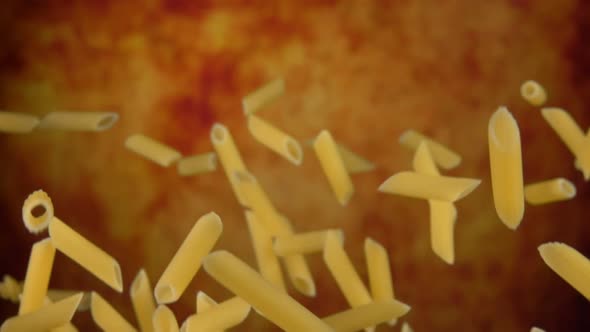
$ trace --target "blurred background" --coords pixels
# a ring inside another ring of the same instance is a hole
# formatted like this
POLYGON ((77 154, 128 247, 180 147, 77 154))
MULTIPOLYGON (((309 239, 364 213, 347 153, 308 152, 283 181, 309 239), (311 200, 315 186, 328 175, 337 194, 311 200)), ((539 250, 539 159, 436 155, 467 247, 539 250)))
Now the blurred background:
MULTIPOLYGON (((141 133, 159 140, 187 155, 212 151, 208 130, 217 121, 229 127, 250 171, 257 176, 279 210, 293 221, 298 232, 338 227, 345 231, 345 248, 366 282, 363 239, 370 236, 388 248, 397 298, 413 307, 405 318, 417 331, 528 331, 533 324, 549 331, 590 331, 589 303, 541 262, 536 246, 548 241, 563 241, 590 257, 590 190, 573 166, 574 158, 540 116, 539 109, 526 104, 518 95, 521 82, 535 78, 548 92, 548 105, 563 107, 586 129, 590 124, 590 3, 584 0, 428 1, 217 1, 161 0, 133 1, 33 1, 5 0, 0 11, 0 109, 42 115, 52 111, 115 111, 121 118, 112 129, 102 133, 36 132, 26 135, 0 134, 0 273, 24 279, 31 245, 48 235, 30 235, 22 225, 21 205, 30 192, 41 188, 51 195, 57 216, 115 257, 122 267, 126 292, 118 294, 58 252, 49 287, 97 291, 137 327, 128 294, 129 284, 142 266, 154 285, 194 222, 203 214, 214 210, 224 221, 224 232, 217 246, 235 253, 254 267, 255 262, 242 208, 236 201, 223 171, 181 178, 174 167, 162 168, 124 149, 123 142, 130 134, 141 133), (391 174, 411 168, 411 153, 396 143, 401 132, 412 127, 450 146, 464 157, 461 166, 447 174, 483 179, 479 189, 457 204, 459 215, 455 232, 456 262, 450 267, 430 250, 428 208, 424 201, 377 193, 377 186, 391 174), (339 206, 312 151, 306 148, 302 167, 294 166, 253 140, 246 128, 240 98, 279 76, 286 80, 286 94, 259 114, 303 142, 328 128, 337 140, 377 164, 376 171, 352 177, 357 189, 348 207, 339 206), (526 183, 562 176, 577 184, 578 196, 571 201, 542 206, 528 206, 518 231, 506 229, 495 214, 490 185, 486 122, 499 105, 509 106, 521 128, 526 183)), ((308 258, 318 291, 317 298, 307 298, 290 289, 295 298, 321 317, 349 308, 319 254, 308 258)), ((201 289, 219 301, 232 295, 201 270, 178 303, 171 305, 180 323, 194 311, 195 294, 201 289)), ((278 330, 255 313, 234 331, 278 330)), ((87 311, 76 315, 74 321, 81 331, 97 330, 87 311)), ((17 305, 0 300, 0 321, 17 313, 17 305)), ((379 327, 378 331, 399 331, 399 326, 379 327)))

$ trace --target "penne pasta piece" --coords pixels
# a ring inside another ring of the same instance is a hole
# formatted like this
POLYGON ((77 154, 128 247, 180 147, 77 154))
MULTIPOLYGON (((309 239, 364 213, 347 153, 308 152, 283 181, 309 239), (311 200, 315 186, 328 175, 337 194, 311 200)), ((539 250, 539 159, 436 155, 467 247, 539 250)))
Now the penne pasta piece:
POLYGON ((322 130, 313 143, 314 150, 323 170, 338 201, 343 206, 347 204, 354 192, 354 187, 337 147, 331 135, 327 130, 322 130))
POLYGON ((22 216, 25 227, 32 233, 37 234, 46 229, 53 218, 54 211, 51 199, 44 190, 37 190, 29 195, 23 204, 22 211, 22 216), (41 209, 42 211, 41 215, 36 216, 34 212, 35 209, 41 209))
POLYGON ((524 214, 524 196, 523 173, 520 134, 517 122, 505 106, 501 106, 492 116, 489 121, 488 134, 491 175, 493 196, 496 211, 499 217, 506 226, 514 230, 519 226, 524 214))
POLYGON ((450 202, 454 202, 465 197, 475 189, 481 182, 482 180, 476 179, 442 176, 435 176, 406 171, 395 174, 382 183, 378 189, 381 192, 428 200, 440 200, 450 202))
POLYGON ((177 170, 180 176, 188 176, 210 172, 216 170, 217 160, 217 155, 213 152, 192 156, 184 157, 179 160, 177 164, 177 170))
POLYGON ((526 185, 524 191, 526 201, 532 205, 537 205, 560 201, 572 199, 576 196, 576 189, 575 185, 566 179, 562 178, 553 179, 526 185))
POLYGON ((0 332, 11 332, 34 331, 45 331, 60 327, 70 322, 82 297, 81 293, 57 302, 43 306, 37 310, 26 314, 12 317, 4 321, 0 327, 0 332))
POLYGON ((37 242, 32 247, 23 288, 20 303, 18 314, 21 315, 33 312, 37 310, 43 306, 47 294, 49 282, 51 276, 55 254, 56 250, 50 238, 45 239, 37 242))
POLYGON ((67 323, 63 325, 52 329, 51 328, 50 332, 78 332, 78 329, 71 323, 67 323))
POLYGON ((9 133, 28 133, 32 132, 36 128, 37 128, 40 122, 39 118, 36 116, 28 114, 14 112, 0 111, 0 132, 9 133))
MULTIPOLYGON (((196 299, 196 310, 197 314, 202 313, 218 305, 219 304, 205 293, 201 291, 200 290, 197 294, 196 299)), ((215 330, 213 329, 209 329, 210 332, 225 331, 222 329, 215 330)))
POLYGON ((375 169, 375 165, 371 162, 352 151, 342 145, 337 143, 337 147, 345 167, 349 174, 354 174, 367 172, 371 171, 375 169))
POLYGON ((40 129, 64 130, 77 131, 93 131, 95 132, 104 131, 111 128, 119 119, 119 114, 112 112, 52 112, 45 115, 41 120, 38 127, 40 129))
POLYGON ((460 164, 462 159, 460 155, 438 142, 414 130, 407 130, 399 137, 399 143, 403 146, 411 150, 416 150, 421 142, 426 142, 436 164, 445 169, 448 170, 455 168, 460 164))
POLYGON ((234 177, 234 173, 237 171, 246 171, 246 168, 239 152, 234 142, 231 134, 227 127, 219 123, 215 123, 211 129, 210 134, 210 138, 220 163, 223 168, 238 201, 243 206, 247 206, 244 197, 240 192, 236 182, 237 181, 234 177))
POLYGON ((125 147, 131 151, 163 167, 167 167, 171 165, 182 157, 181 153, 170 147, 149 137, 139 134, 135 134, 128 137, 125 142, 125 147))
POLYGON ((547 96, 544 88, 537 82, 533 80, 528 80, 522 84, 520 89, 520 93, 523 99, 533 106, 542 106, 546 102, 547 96))
POLYGON ((95 323, 104 331, 116 331, 120 332, 133 331, 138 331, 118 313, 109 303, 96 292, 91 292, 91 305, 90 307, 91 315, 95 323))
POLYGON ((281 78, 272 81, 259 88, 242 99, 242 103, 244 114, 248 116, 249 115, 253 114, 274 101, 279 97, 284 94, 285 89, 284 80, 281 78))
POLYGON ((112 257, 54 216, 52 221, 49 226, 49 234, 55 247, 61 252, 90 272, 96 277, 118 292, 123 292, 123 283, 121 271, 119 263, 112 257))
POLYGON ((324 318, 323 321, 331 327, 336 332, 353 332, 385 322, 395 320, 404 315, 410 310, 410 306, 393 299, 374 302, 334 314, 324 318))
POLYGON ((252 136, 260 143, 297 166, 301 165, 303 160, 303 151, 298 141, 271 124, 255 116, 252 115, 247 117, 247 123, 248 129, 252 136))
POLYGON ((274 253, 278 256, 286 256, 296 254, 307 254, 319 252, 323 250, 328 232, 332 231, 337 234, 341 243, 344 241, 344 234, 342 229, 330 229, 326 230, 322 230, 304 233, 279 236, 274 239, 273 247, 274 253))
POLYGON ((90 307, 90 292, 84 292, 77 290, 68 290, 52 289, 47 290, 47 298, 53 303, 79 293, 83 293, 83 297, 78 306, 77 311, 88 311, 90 307))
POLYGON ((568 283, 585 297, 590 300, 590 260, 573 248, 563 243, 555 242, 551 242, 540 245, 538 249, 543 260, 553 271, 568 283))
MULTIPOLYGON (((381 244, 370 238, 366 238, 364 244, 364 248, 372 300, 376 302, 381 301, 388 301, 394 299, 394 291, 388 254, 385 248, 381 244)), ((393 318, 388 323, 391 327, 397 323, 397 318, 393 318)))
POLYGON ((409 324, 410 323, 404 322, 403 326, 402 324, 401 332, 413 332, 413 330, 409 324))
POLYGON ((252 307, 245 301, 239 297, 234 297, 207 309, 206 311, 189 316, 182 325, 181 331, 186 332, 192 332, 222 330, 231 328, 236 326, 243 322, 247 317, 252 307))
POLYGON ((245 263, 227 251, 217 251, 212 253, 204 259, 204 267, 208 274, 229 290, 246 301, 266 318, 284 330, 291 331, 301 331, 328 332, 333 330, 328 325, 287 294, 275 288, 254 270, 245 263))
POLYGON ((142 332, 154 332, 154 325, 152 320, 156 307, 151 286, 150 281, 145 270, 141 269, 136 276, 131 285, 130 294, 132 304, 139 327, 142 332))
POLYGON ((212 249, 221 235, 223 227, 222 221, 217 214, 211 212, 202 216, 195 224, 166 268, 155 287, 154 294, 158 304, 169 303, 177 301, 186 289, 188 285, 201 267, 201 261, 212 249))
POLYGON ((178 323, 174 314, 166 305, 159 305, 155 311, 154 311, 152 319, 152 323, 154 327, 154 332, 178 332, 179 328, 178 323))
POLYGON ((3 275, 3 282, 0 283, 0 298, 5 299, 3 300, 8 300, 14 303, 19 303, 19 297, 22 292, 22 286, 14 278, 9 275, 3 275))
POLYGON ((532 327, 530 331, 531 332, 545 332, 545 330, 535 327, 532 327))
POLYGON ((286 287, 284 281, 279 260, 275 254, 272 247, 272 236, 257 219, 253 211, 246 211, 245 214, 250 236, 253 246, 259 272, 264 278, 266 280, 281 290, 286 291, 286 287))

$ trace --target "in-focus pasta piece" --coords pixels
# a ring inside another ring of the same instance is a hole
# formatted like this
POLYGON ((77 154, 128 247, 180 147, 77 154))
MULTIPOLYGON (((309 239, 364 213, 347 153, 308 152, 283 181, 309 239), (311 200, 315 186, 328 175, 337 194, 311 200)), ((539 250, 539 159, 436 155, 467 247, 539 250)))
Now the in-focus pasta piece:
POLYGON ((338 235, 340 241, 343 243, 344 239, 344 234, 342 229, 329 229, 327 230, 322 230, 303 233, 279 236, 274 239, 273 248, 275 254, 279 256, 286 256, 296 254, 309 254, 323 251, 325 244, 326 235, 331 231, 338 235))
POLYGON ((523 99, 533 106, 542 106, 546 102, 547 98, 545 90, 539 83, 533 80, 528 80, 522 84, 520 89, 520 93, 523 99))
POLYGON ((339 203, 344 206, 348 203, 354 192, 354 187, 335 142, 330 133, 326 130, 322 130, 313 143, 314 150, 322 168, 339 203))
POLYGON ((576 196, 576 186, 568 180, 563 178, 556 178, 527 185, 526 184, 524 191, 526 201, 532 205, 537 205, 572 199, 576 196))
POLYGON ((47 193, 42 190, 37 190, 30 194, 24 202, 22 209, 22 216, 25 227, 32 233, 36 234, 46 229, 53 218, 54 212, 53 205, 51 200, 47 193), (42 211, 41 215, 36 216, 36 209, 41 209, 42 211))
POLYGON ((211 153, 206 153, 182 158, 178 161, 177 166, 177 170, 180 176, 188 176, 210 172, 216 170, 217 166, 217 155, 213 152, 209 152, 211 153))
POLYGON ((102 297, 97 292, 91 292, 91 315, 94 321, 103 331, 133 332, 138 331, 128 322, 102 297))
POLYGON ((82 294, 81 293, 67 298, 58 302, 46 305, 35 311, 22 315, 12 317, 4 321, 0 327, 0 332, 12 332, 35 331, 47 331, 64 325, 70 322, 82 298, 82 294))
MULTIPOLYGON (((370 238, 366 238, 364 244, 364 249, 372 300, 376 302, 394 300, 394 291, 388 253, 386 249, 381 244, 370 238)), ((392 326, 396 324, 396 318, 394 318, 388 322, 392 326)))
POLYGON ((367 172, 371 171, 375 169, 375 165, 373 163, 342 145, 337 143, 337 147, 345 167, 349 174, 354 174, 367 172))
POLYGON ((324 318, 323 321, 329 325, 336 332, 353 332, 383 323, 389 321, 394 321, 398 318, 404 315, 410 310, 410 306, 393 299, 374 302, 334 314, 324 318))
POLYGON ((454 202, 465 197, 481 184, 481 180, 477 179, 428 175, 415 172, 406 171, 394 174, 381 184, 378 190, 383 193, 394 194, 415 198, 430 200, 439 200, 449 202, 454 202))
POLYGON ((66 130, 75 131, 93 131, 95 132, 108 130, 118 121, 119 117, 118 113, 110 112, 51 112, 42 117, 38 127, 40 129, 66 130))
POLYGON ((156 307, 151 286, 150 281, 145 270, 141 269, 136 276, 131 285, 130 294, 132 304, 137 320, 139 327, 142 332, 153 332, 154 330, 152 319, 156 307))
POLYGON ((579 252, 566 244, 557 242, 551 242, 540 245, 538 249, 542 258, 547 265, 557 274, 585 297, 590 300, 590 260, 584 256, 579 252))
POLYGON ((249 115, 253 114, 274 101, 279 97, 284 94, 285 88, 284 80, 281 78, 272 81, 259 88, 242 99, 242 103, 243 109, 245 115, 249 115))
MULTIPOLYGON (((196 299, 196 310, 197 314, 204 312, 218 305, 219 304, 205 293, 201 291, 200 290, 197 294, 196 299)), ((208 330, 211 332, 224 331, 223 329, 216 330, 212 329, 208 330)))
POLYGON ((506 226, 514 230, 519 226, 524 214, 524 192, 522 159, 520 135, 518 124, 506 107, 500 106, 489 120, 488 137, 492 188, 495 207, 497 213, 499 217, 506 226))
POLYGON ((222 233, 223 225, 221 220, 217 214, 211 212, 198 219, 163 273, 155 287, 154 294, 158 304, 165 304, 177 301, 186 289, 188 285, 200 268, 202 259, 210 252, 217 242, 222 233))
POLYGON ((33 131, 40 123, 40 119, 36 116, 28 114, 4 111, 0 111, 0 132, 9 133, 29 133, 33 131))
POLYGON ((54 216, 52 221, 49 226, 49 234, 55 247, 61 252, 90 272, 99 279, 118 292, 123 292, 123 283, 121 271, 119 263, 112 257, 54 216))
POLYGON ((266 318, 281 328, 288 331, 305 331, 328 332, 333 330, 328 325, 287 294, 276 288, 245 263, 227 251, 217 251, 212 253, 204 259, 204 268, 212 277, 229 290, 246 301, 266 318))
POLYGON ((230 299, 211 307, 206 310, 188 317, 182 325, 181 331, 186 332, 193 332, 219 330, 229 329, 238 325, 246 319, 251 309, 250 304, 239 297, 234 297, 230 299))
POLYGON ((413 330, 409 324, 410 323, 404 322, 403 326, 402 324, 401 332, 413 332, 413 330))
POLYGON ((50 238, 39 241, 32 246, 25 279, 18 313, 21 315, 36 311, 43 306, 47 294, 49 282, 52 272, 54 259, 56 250, 50 238))
POLYGON ((173 312, 165 305, 159 305, 153 314, 152 321, 154 328, 154 332, 179 332, 179 326, 176 318, 173 312))
POLYGON ((401 145, 411 150, 416 150, 421 142, 426 142, 436 164, 445 169, 448 170, 455 168, 460 164, 462 159, 460 155, 450 149, 442 144, 414 130, 407 130, 400 136, 399 141, 401 145))
POLYGON ((210 138, 218 158, 231 185, 238 202, 243 206, 247 206, 246 202, 237 185, 237 181, 234 176, 234 173, 238 171, 247 171, 241 156, 235 144, 231 134, 227 127, 219 123, 215 123, 212 127, 210 133, 210 138))
POLYGON ((171 147, 168 146, 151 138, 141 134, 135 134, 128 137, 125 142, 125 147, 131 151, 163 167, 167 167, 171 165, 182 157, 181 153, 171 147))
POLYGON ((544 332, 546 331, 537 327, 532 327, 530 331, 531 332, 544 332))
POLYGON ((252 136, 260 143, 289 161, 295 165, 301 165, 303 160, 303 151, 298 141, 277 128, 273 125, 253 115, 247 117, 247 127, 252 136))

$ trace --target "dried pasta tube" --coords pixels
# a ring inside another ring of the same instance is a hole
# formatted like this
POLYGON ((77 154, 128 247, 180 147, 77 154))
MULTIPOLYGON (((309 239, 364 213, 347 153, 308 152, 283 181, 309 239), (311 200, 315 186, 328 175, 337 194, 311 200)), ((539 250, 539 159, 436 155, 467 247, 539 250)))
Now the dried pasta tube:
MULTIPOLYGON (((385 248, 381 244, 370 238, 366 238, 364 244, 365 259, 366 259, 369 282, 372 299, 374 302, 394 300, 394 292, 388 254, 385 248)), ((397 316, 388 322, 391 326, 395 325, 397 321, 397 316)))
POLYGON ((159 305, 153 314, 152 321, 154 328, 154 332, 178 332, 179 328, 178 323, 174 314, 166 305, 159 305))
POLYGON ((426 142, 436 164, 445 169, 448 170, 455 168, 460 164, 462 159, 460 155, 450 149, 442 144, 414 130, 407 130, 399 137, 399 143, 403 146, 411 150, 416 150, 421 142, 426 142))
POLYGON ((216 170, 217 164, 217 157, 215 153, 211 152, 192 156, 184 157, 179 160, 177 164, 177 170, 180 176, 188 176, 210 172, 216 170))
POLYGON ((201 217, 195 224, 170 262, 157 283, 154 292, 156 300, 158 304, 172 303, 178 300, 200 268, 202 259, 211 251, 222 233, 223 226, 221 220, 217 214, 211 212, 201 217))
POLYGON ((549 242, 539 246, 538 249, 543 260, 551 269, 585 297, 590 300, 590 285, 589 281, 590 271, 590 260, 573 248, 564 243, 554 242, 549 242))
POLYGON ((33 115, 21 113, 2 111, 0 111, 0 132, 9 133, 29 133, 33 131, 39 125, 40 121, 38 117, 33 115))
POLYGON ((393 175, 380 185, 378 189, 381 192, 400 195, 415 198, 431 200, 432 199, 453 202, 463 198, 472 192, 481 182, 482 180, 476 179, 442 176, 435 176, 406 171, 397 173, 393 175))
POLYGON ((211 141, 221 165, 231 185, 238 202, 243 206, 247 206, 246 201, 240 192, 236 182, 237 181, 234 177, 234 173, 237 171, 245 171, 247 170, 240 154, 235 144, 231 134, 227 127, 219 123, 215 123, 211 129, 210 136, 211 141))
POLYGON ((3 275, 3 281, 0 285, 0 299, 8 300, 14 303, 19 303, 19 297, 22 292, 22 286, 14 278, 9 275, 3 275))
POLYGON ((393 299, 377 301, 337 313, 324 318, 323 321, 329 325, 336 332, 352 332, 367 328, 388 321, 396 320, 400 317, 404 315, 410 310, 410 306, 393 299))
POLYGON ((182 156, 178 151, 162 143, 141 134, 135 134, 128 137, 125 142, 125 147, 131 151, 163 167, 167 167, 179 160, 182 156))
POLYGON ((222 330, 237 326, 246 319, 251 309, 250 304, 239 297, 234 297, 230 299, 212 307, 203 312, 189 316, 182 325, 181 331, 186 332, 197 332, 201 331, 222 330))
POLYGON ((539 83, 533 80, 528 80, 522 84, 520 89, 520 93, 523 99, 533 106, 542 106, 546 102, 547 98, 545 90, 539 83))
POLYGON ((281 78, 272 81, 259 88, 242 99, 242 103, 244 114, 248 116, 249 115, 253 114, 274 101, 279 97, 284 94, 285 90, 284 80, 281 78))
MULTIPOLYGON (((219 304, 205 293, 201 291, 200 290, 197 294, 196 299, 196 310, 197 314, 202 313, 218 305, 219 304)), ((207 330, 210 332, 225 331, 222 329, 217 329, 219 330, 212 329, 207 330)))
POLYGON ((286 287, 284 281, 279 260, 275 254, 272 247, 272 236, 258 220, 253 211, 246 211, 245 214, 250 236, 253 246, 259 272, 266 280, 281 290, 286 291, 286 287))
POLYGON ((40 129, 66 130, 75 131, 92 131, 96 132, 108 130, 118 121, 119 117, 118 113, 110 112, 51 112, 44 116, 39 124, 40 129))
POLYGON ((493 114, 489 121, 488 136, 491 175, 493 195, 496 212, 504 224, 511 229, 515 229, 519 226, 524 214, 524 192, 522 158, 520 136, 518 125, 515 119, 506 107, 502 106, 493 114))
POLYGON ((333 330, 320 319, 290 296, 273 286, 245 263, 227 251, 217 251, 212 253, 204 259, 204 268, 212 277, 229 290, 246 301, 266 318, 284 330, 289 331, 305 331, 328 332, 333 330))
POLYGON ((247 125, 251 134, 257 141, 297 166, 301 165, 303 160, 303 152, 299 142, 276 127, 265 121, 255 116, 252 115, 247 117, 247 125))
POLYGON ((403 326, 402 324, 401 332, 413 332, 413 330, 409 324, 410 323, 404 322, 403 326))
POLYGON ((22 315, 12 317, 4 321, 0 327, 0 332, 11 332, 34 331, 45 331, 62 326, 70 322, 82 297, 81 293, 67 298, 58 302, 46 305, 35 311, 22 315))
POLYGON ((131 285, 130 294, 132 304, 137 320, 139 327, 142 332, 154 332, 154 326, 152 320, 156 307, 151 286, 150 281, 145 270, 141 269, 136 276, 131 285))
POLYGON ((36 311, 43 306, 47 294, 49 282, 51 276, 56 249, 49 237, 34 244, 32 247, 25 279, 18 313, 21 315, 36 311))
POLYGON ((53 218, 54 210, 51 200, 47 193, 42 190, 37 190, 30 194, 24 202, 22 209, 22 216, 25 227, 32 233, 36 234, 46 229, 53 218), (34 215, 34 209, 42 209, 43 213, 39 216, 34 215))
POLYGON ((535 327, 532 327, 530 331, 531 332, 545 332, 545 330, 535 327))
POLYGON ((91 292, 91 315, 94 321, 103 331, 133 332, 138 331, 118 313, 109 303, 96 292, 91 292))
POLYGON ((342 160, 349 174, 363 173, 371 171, 375 169, 375 165, 373 163, 342 145, 337 143, 338 150, 340 154, 342 160))
POLYGON ((572 199, 576 196, 576 189, 575 185, 566 179, 562 178, 553 179, 526 185, 524 191, 526 200, 529 204, 536 205, 572 199))
POLYGON ((71 323, 67 323, 63 325, 56 328, 51 329, 50 332, 78 332, 78 329, 71 323))
POLYGON ((278 256, 284 256, 296 254, 307 254, 319 252, 323 250, 328 232, 332 231, 337 234, 342 244, 344 240, 344 234, 342 229, 330 229, 326 230, 314 231, 311 232, 279 236, 274 239, 273 247, 274 253, 278 256))
POLYGON ((331 135, 327 130, 322 130, 313 143, 314 150, 323 170, 338 201, 343 206, 347 204, 354 192, 354 187, 335 142, 331 135))
POLYGON ((123 283, 121 271, 119 263, 112 257, 54 216, 49 226, 49 234, 55 247, 61 252, 90 272, 96 277, 118 292, 123 292, 123 283))

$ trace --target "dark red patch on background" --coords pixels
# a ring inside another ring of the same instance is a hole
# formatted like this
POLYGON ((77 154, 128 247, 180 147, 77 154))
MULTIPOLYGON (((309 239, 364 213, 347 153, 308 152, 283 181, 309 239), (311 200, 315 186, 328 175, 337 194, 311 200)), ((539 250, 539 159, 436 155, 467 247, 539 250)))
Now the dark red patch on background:
MULTIPOLYGON (((575 22, 575 36, 572 41, 571 45, 566 54, 571 63, 572 79, 573 85, 586 90, 586 91, 590 90, 590 16, 590 3, 586 0, 579 0, 577 8, 573 10, 573 14, 572 21, 575 22)), ((590 102, 590 95, 585 95, 586 101, 590 102)))

